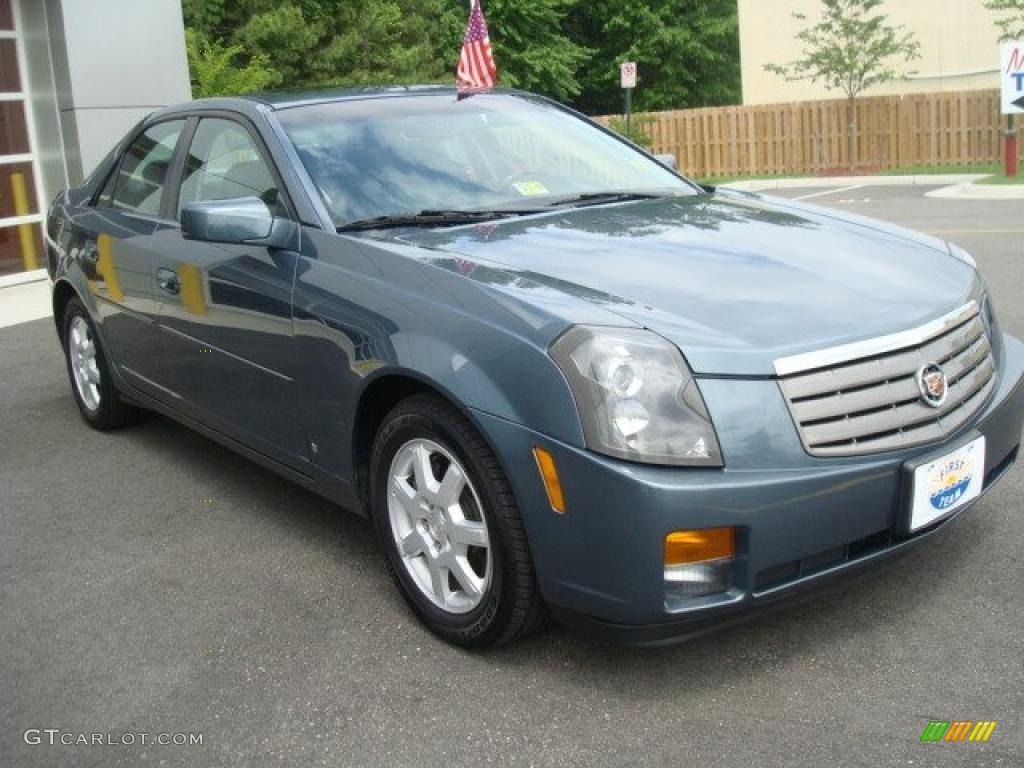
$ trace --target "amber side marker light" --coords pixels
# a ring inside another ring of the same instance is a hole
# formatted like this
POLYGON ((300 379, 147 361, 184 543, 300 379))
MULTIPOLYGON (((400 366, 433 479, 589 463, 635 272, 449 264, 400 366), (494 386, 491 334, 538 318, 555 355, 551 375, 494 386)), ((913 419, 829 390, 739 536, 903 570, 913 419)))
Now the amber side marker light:
POLYGON ((726 592, 731 586, 733 564, 736 552, 736 529, 731 527, 694 530, 676 531, 666 535, 664 553, 664 576, 666 583, 666 593, 683 598, 693 598, 726 592))
POLYGON ((550 453, 541 447, 534 447, 533 451, 547 494, 551 508, 558 513, 565 514, 566 508, 561 483, 554 460, 550 453))
POLYGON ((665 556, 664 561, 666 566, 681 565, 722 558, 730 558, 735 556, 735 529, 731 527, 671 532, 665 538, 665 556))

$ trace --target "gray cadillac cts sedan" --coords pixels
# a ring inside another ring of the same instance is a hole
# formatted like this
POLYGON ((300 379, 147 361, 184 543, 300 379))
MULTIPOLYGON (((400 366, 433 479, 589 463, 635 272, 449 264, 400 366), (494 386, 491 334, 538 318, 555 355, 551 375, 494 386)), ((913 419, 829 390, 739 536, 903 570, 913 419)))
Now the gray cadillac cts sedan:
POLYGON ((600 126, 544 98, 508 90, 461 97, 447 88, 412 87, 263 98, 206 100, 157 111, 131 131, 83 185, 61 194, 48 211, 47 244, 55 317, 75 398, 87 423, 102 430, 124 425, 141 409, 159 411, 373 520, 389 568, 412 610, 435 633, 459 646, 482 647, 522 637, 548 614, 627 642, 656 643, 684 637, 876 563, 922 540, 963 512, 1005 473, 1018 455, 1024 414, 1024 344, 1002 333, 972 257, 955 245, 873 221, 784 200, 697 186, 600 126))

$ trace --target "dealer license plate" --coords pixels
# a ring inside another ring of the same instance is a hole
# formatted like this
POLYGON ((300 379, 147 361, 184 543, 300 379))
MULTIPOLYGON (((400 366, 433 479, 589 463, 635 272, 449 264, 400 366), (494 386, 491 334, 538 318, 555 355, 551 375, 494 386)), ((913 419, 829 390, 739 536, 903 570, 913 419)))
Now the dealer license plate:
POLYGON ((985 461, 985 437, 981 437, 941 457, 922 464, 914 470, 913 481, 912 506, 909 527, 910 532, 918 530, 950 514, 979 496, 982 491, 985 461))

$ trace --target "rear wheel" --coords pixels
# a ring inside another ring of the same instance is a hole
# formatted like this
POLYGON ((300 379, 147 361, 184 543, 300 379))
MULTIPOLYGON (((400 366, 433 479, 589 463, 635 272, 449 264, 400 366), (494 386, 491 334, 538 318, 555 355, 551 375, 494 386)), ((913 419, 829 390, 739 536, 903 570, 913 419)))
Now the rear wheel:
POLYGON ((137 410, 124 402, 115 388, 109 372, 109 365, 86 310, 79 299, 71 298, 66 306, 62 324, 62 338, 71 387, 81 414, 90 425, 101 430, 110 430, 131 422, 137 415, 137 410))
POLYGON ((508 482, 492 451, 467 418, 456 408, 435 395, 424 394, 404 400, 386 418, 375 441, 371 462, 373 520, 391 570, 410 607, 431 630, 450 642, 466 647, 479 648, 507 642, 534 630, 546 615, 537 585, 520 515, 508 482))

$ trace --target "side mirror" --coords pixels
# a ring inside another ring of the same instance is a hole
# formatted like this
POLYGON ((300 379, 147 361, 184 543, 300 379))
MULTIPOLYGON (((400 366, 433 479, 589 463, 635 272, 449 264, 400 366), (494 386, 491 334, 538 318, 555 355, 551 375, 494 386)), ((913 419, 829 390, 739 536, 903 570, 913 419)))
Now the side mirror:
POLYGON ((187 239, 234 244, 262 245, 270 248, 293 249, 297 247, 298 229, 294 222, 286 219, 275 218, 266 204, 257 197, 239 198, 205 202, 188 203, 182 208, 181 223, 183 236, 187 239))
POLYGON ((674 154, 658 154, 654 156, 657 161, 666 167, 674 171, 677 170, 677 166, 676 159, 674 154))

